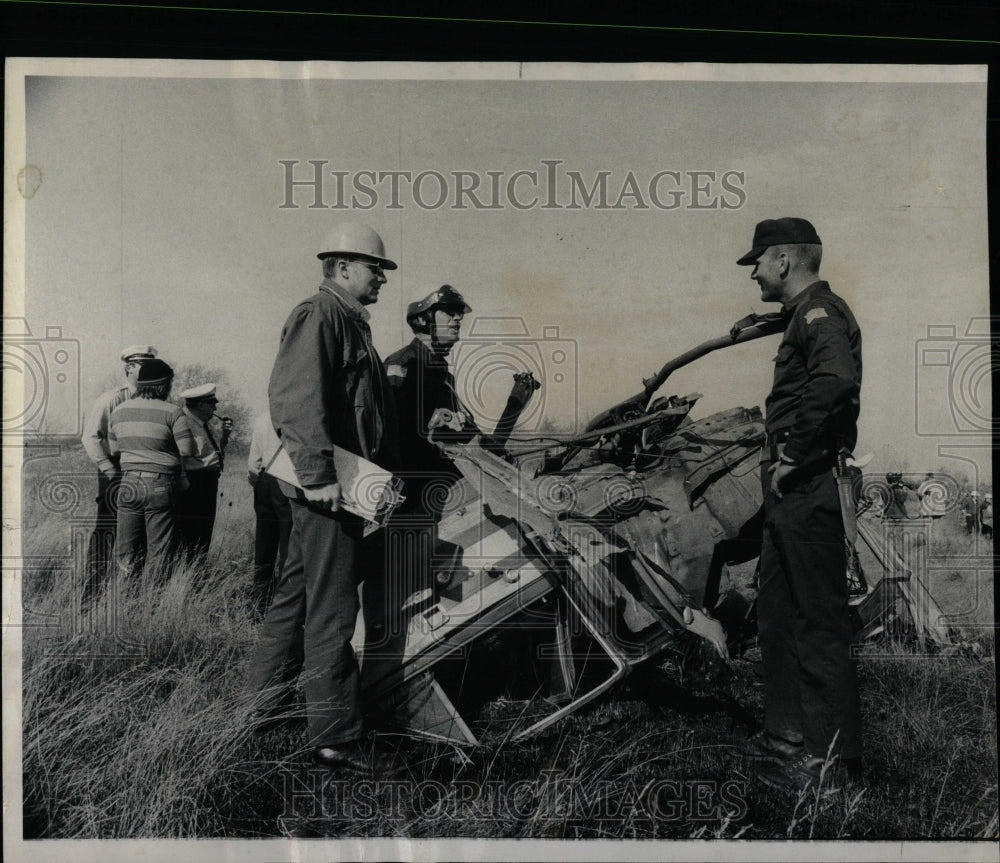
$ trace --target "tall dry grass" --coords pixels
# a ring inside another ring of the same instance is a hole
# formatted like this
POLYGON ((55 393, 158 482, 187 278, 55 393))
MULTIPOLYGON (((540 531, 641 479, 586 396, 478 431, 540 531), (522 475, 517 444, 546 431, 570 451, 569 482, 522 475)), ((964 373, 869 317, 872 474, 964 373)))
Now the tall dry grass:
MULTIPOLYGON (((194 582, 203 568, 187 563, 161 590, 144 583, 124 586, 115 598, 107 597, 76 625, 85 631, 38 629, 24 631, 23 758, 26 815, 43 835, 96 837, 218 835, 225 828, 213 796, 226 793, 249 753, 250 726, 241 690, 242 666, 255 634, 233 570, 217 569, 196 588, 194 582), (117 627, 103 627, 110 604, 117 604, 117 627), (96 632, 87 631, 95 616, 99 621, 96 632)), ((33 600, 36 612, 58 614, 73 597, 66 590, 54 589, 33 600)))
POLYGON ((347 819, 335 808, 329 790, 360 787, 335 773, 328 784, 309 771, 300 704, 289 707, 285 722, 266 727, 253 719, 242 685, 256 634, 249 601, 251 516, 248 487, 237 467, 224 480, 222 501, 234 503, 207 560, 181 563, 163 587, 139 579, 108 595, 87 619, 71 615, 80 575, 67 562, 69 519, 27 497, 25 514, 33 549, 23 580, 27 627, 23 631, 23 776, 25 836, 51 838, 325 836, 616 838, 724 838, 995 839, 997 835, 997 773, 994 653, 990 636, 977 629, 976 648, 926 654, 893 642, 868 647, 859 663, 868 772, 865 784, 835 791, 827 786, 787 800, 756 783, 738 751, 763 709, 753 662, 714 663, 697 640, 681 642, 646 674, 633 674, 619 690, 526 742, 512 743, 510 732, 517 717, 533 705, 501 696, 467 716, 483 745, 471 751, 385 732, 367 740, 381 783, 371 791, 372 807, 347 819), (637 803, 646 789, 673 782, 687 806, 655 817, 637 803), (711 811, 695 812, 690 804, 699 788, 715 788, 711 811), (735 805, 718 806, 724 784, 735 805), (438 799, 425 800, 428 788, 438 789, 438 799))

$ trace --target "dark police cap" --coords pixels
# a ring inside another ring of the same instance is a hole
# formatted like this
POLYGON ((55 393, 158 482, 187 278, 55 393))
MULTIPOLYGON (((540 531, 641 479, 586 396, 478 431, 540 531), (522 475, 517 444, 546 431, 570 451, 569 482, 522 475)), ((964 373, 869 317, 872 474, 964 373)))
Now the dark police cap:
POLYGON ((137 376, 138 383, 148 385, 157 385, 165 383, 173 379, 173 369, 165 362, 156 358, 145 361, 142 365, 137 376))
POLYGON ((821 240, 810 222, 804 219, 791 217, 765 220, 758 223, 755 229, 753 240, 753 248, 737 261, 738 265, 753 265, 769 246, 799 244, 821 244, 821 240))
POLYGON ((467 314, 471 312, 471 308, 465 301, 462 295, 451 286, 446 283, 423 299, 410 303, 407 308, 406 318, 408 322, 421 313, 438 308, 457 311, 467 314))

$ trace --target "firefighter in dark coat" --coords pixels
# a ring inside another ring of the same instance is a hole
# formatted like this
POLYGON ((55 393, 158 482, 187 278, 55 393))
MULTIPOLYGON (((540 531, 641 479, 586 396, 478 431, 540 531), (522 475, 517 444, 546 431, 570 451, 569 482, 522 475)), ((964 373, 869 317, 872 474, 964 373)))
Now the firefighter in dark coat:
POLYGON ((400 449, 402 470, 412 474, 406 484, 404 509, 412 511, 417 505, 426 510, 428 506, 421 501, 428 486, 450 476, 457 476, 454 466, 433 441, 467 441, 478 432, 467 409, 462 406, 457 395, 455 380, 448 366, 448 356, 460 337, 461 321, 472 310, 460 293, 449 285, 444 285, 423 299, 409 304, 407 311, 407 321, 416 336, 410 343, 386 359, 386 373, 395 398, 400 431, 400 449))
MULTIPOLYGON (((437 527, 449 489, 462 476, 452 461, 445 456, 435 440, 443 443, 466 442, 479 433, 470 413, 461 403, 447 357, 460 338, 462 318, 472 310, 458 291, 445 284, 422 299, 409 304, 406 317, 415 339, 385 360, 387 378, 394 396, 399 428, 400 470, 406 499, 393 518, 382 540, 390 545, 384 559, 393 563, 384 574, 384 595, 373 594, 365 600, 383 603, 387 624, 395 624, 395 635, 400 636, 404 627, 403 606, 414 593, 434 587, 432 568, 437 542, 437 527)), ((375 645, 369 632, 366 645, 366 658, 371 656, 375 645)), ((383 635, 384 643, 389 645, 393 631, 383 635)), ((381 652, 394 655, 394 647, 381 652)))
POLYGON ((782 302, 788 323, 776 357, 772 390, 766 401, 766 442, 761 460, 765 518, 758 598, 759 637, 764 667, 765 729, 753 738, 748 754, 766 762, 759 777, 770 785, 797 789, 817 780, 829 750, 855 773, 860 767, 861 733, 857 683, 850 651, 853 632, 849 615, 845 557, 845 531, 833 470, 839 450, 851 451, 856 441, 862 368, 860 330, 850 308, 818 275, 822 246, 814 227, 804 219, 784 218, 758 223, 752 248, 737 264, 750 266, 764 301, 782 302))

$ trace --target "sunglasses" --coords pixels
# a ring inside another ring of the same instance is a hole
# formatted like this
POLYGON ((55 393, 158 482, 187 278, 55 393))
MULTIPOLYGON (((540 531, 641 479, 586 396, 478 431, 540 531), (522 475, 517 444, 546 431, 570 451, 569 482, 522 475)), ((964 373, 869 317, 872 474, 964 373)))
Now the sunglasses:
POLYGON ((354 262, 358 263, 367 268, 373 275, 380 276, 384 275, 384 270, 381 264, 371 262, 360 259, 354 259, 354 262))

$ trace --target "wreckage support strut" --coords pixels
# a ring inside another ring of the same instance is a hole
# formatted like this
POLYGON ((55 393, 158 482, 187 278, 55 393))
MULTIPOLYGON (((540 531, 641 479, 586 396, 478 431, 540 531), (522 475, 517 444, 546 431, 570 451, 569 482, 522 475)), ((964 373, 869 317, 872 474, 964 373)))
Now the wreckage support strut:
POLYGON ((589 633, 605 653, 613 664, 614 670, 610 677, 598 686, 536 723, 515 735, 512 740, 520 740, 546 728, 600 695, 626 676, 630 668, 610 643, 606 640, 564 588, 559 588, 562 596, 573 610, 581 619, 589 633))

